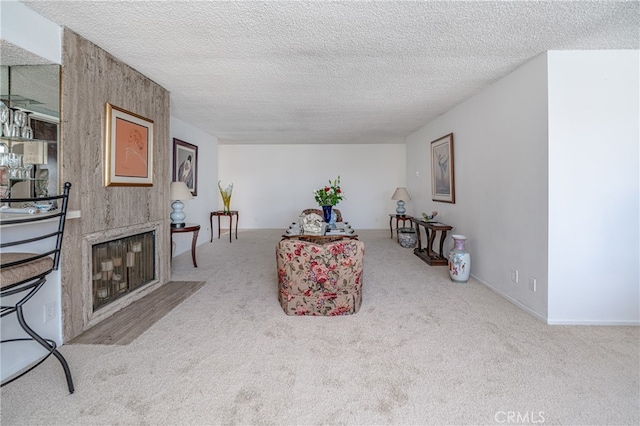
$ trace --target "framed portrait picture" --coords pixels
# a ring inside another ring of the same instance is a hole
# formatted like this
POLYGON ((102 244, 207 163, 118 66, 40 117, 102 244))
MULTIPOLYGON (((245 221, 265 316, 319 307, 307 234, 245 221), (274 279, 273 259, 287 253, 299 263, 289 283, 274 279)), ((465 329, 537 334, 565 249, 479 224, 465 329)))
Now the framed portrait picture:
POLYGON ((197 196, 197 176, 198 154, 198 147, 194 145, 178 139, 174 138, 173 143, 174 152, 173 153, 173 181, 178 182, 176 181, 184 182, 189 190, 191 191, 193 196, 197 196))
POLYGON ((442 202, 455 203, 454 161, 453 148, 453 133, 449 134, 431 142, 430 150, 431 160, 431 172, 432 200, 442 202))
POLYGON ((105 186, 153 186, 153 121, 107 103, 106 108, 105 155, 105 186))

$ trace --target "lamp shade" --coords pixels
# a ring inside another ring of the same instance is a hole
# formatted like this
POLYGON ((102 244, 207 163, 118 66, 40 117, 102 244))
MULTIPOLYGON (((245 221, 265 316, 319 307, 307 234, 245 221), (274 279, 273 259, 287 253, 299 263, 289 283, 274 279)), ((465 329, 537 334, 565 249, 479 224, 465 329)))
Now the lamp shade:
POLYGON ((407 187, 397 187, 391 199, 394 200, 411 200, 411 198, 406 188, 407 187))
POLYGON ((193 199, 193 195, 184 182, 171 182, 170 189, 170 196, 171 200, 188 200, 193 199))

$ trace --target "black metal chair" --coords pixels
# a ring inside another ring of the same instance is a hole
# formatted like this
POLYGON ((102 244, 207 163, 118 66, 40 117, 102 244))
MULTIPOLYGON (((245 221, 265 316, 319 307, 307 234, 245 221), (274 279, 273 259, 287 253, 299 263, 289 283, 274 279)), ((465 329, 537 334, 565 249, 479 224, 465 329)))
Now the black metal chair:
POLYGON ((22 214, 4 213, 0 221, 0 225, 19 224, 30 224, 41 221, 54 219, 58 221, 57 231, 26 238, 6 241, 4 235, 0 244, 0 295, 1 303, 0 318, 15 313, 19 324, 29 337, 1 340, 2 344, 11 342, 28 341, 35 341, 47 350, 47 354, 25 370, 5 381, 0 386, 4 386, 18 379, 38 366, 53 354, 63 366, 70 394, 74 392, 74 388, 70 370, 66 360, 58 350, 55 341, 41 337, 28 325, 23 313, 23 305, 29 301, 44 285, 48 274, 59 267, 62 242, 64 232, 69 192, 71 184, 66 182, 61 195, 35 198, 22 198, 2 199, 0 202, 8 202, 12 205, 31 205, 44 202, 57 202, 57 208, 48 212, 29 214, 22 214), (28 244, 49 240, 39 245, 49 245, 53 247, 39 252, 28 252, 28 244), (9 304, 5 305, 5 297, 19 295, 9 304), (11 247, 10 252, 6 250, 11 247))

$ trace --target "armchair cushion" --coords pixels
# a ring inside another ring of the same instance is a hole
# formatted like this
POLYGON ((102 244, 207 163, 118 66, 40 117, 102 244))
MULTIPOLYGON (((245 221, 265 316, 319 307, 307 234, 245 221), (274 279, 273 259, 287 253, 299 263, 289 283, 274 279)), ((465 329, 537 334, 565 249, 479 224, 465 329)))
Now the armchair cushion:
POLYGON ((342 240, 323 244, 293 239, 284 239, 277 244, 276 250, 278 278, 279 301, 286 315, 324 315, 328 316, 353 314, 359 311, 362 300, 362 284, 364 257, 364 243, 358 240, 342 240))

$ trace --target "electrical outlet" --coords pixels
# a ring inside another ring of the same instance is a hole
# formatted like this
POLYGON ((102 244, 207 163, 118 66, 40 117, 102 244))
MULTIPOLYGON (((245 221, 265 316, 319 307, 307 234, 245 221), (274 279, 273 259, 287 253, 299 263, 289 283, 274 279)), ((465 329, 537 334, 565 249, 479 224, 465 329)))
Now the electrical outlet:
POLYGON ((533 277, 529 277, 529 289, 534 292, 538 291, 537 290, 537 280, 533 277))
POLYGON ((55 306, 54 302, 49 302, 44 305, 44 322, 47 322, 54 319, 55 315, 55 306))
POLYGON ((518 270, 514 269, 512 269, 511 272, 511 279, 514 283, 518 283, 519 281, 519 275, 518 270))

